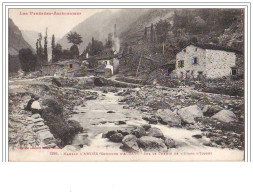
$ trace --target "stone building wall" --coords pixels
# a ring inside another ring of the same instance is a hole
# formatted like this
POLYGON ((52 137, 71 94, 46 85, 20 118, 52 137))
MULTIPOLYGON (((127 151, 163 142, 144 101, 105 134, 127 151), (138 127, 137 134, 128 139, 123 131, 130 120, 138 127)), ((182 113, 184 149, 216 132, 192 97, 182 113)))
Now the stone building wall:
POLYGON ((205 70, 207 78, 216 78, 229 77, 231 74, 231 67, 233 67, 235 66, 236 56, 234 52, 230 52, 217 50, 206 50, 206 65, 207 63, 206 70, 205 70))
POLYGON ((219 50, 214 50, 204 49, 191 45, 184 49, 176 55, 176 73, 179 79, 180 78, 186 79, 184 78, 192 79, 197 79, 200 73, 205 78, 209 78, 213 79, 217 78, 226 77, 231 75, 231 67, 235 67, 236 56, 234 52, 230 52, 219 50), (184 67, 180 69, 180 61, 184 59, 184 67), (197 59, 197 63, 193 63, 193 59, 196 57, 197 59))
POLYGON ((56 74, 58 76, 60 76, 64 74, 67 74, 68 71, 72 69, 80 68, 80 65, 79 64, 75 64, 73 63, 71 67, 70 64, 63 65, 55 64, 47 65, 42 67, 42 69, 43 75, 48 76, 54 76, 56 74))
POLYGON ((206 61, 206 54, 205 50, 191 45, 192 46, 189 46, 184 49, 176 55, 176 73, 179 79, 182 75, 181 74, 183 73, 183 78, 187 77, 186 76, 186 74, 189 74, 190 78, 194 77, 195 79, 198 75, 199 70, 200 71, 204 72, 205 71, 206 61), (182 68, 178 67, 180 66, 179 63, 180 60, 184 60, 184 67, 182 68), (193 58, 196 57, 198 59, 196 64, 193 64, 193 58))

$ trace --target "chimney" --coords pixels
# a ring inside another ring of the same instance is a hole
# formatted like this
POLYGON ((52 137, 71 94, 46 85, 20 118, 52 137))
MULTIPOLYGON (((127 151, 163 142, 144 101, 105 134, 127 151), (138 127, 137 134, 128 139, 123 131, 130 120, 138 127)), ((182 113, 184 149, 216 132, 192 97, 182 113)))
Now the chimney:
POLYGON ((114 24, 114 38, 118 37, 117 36, 117 33, 116 24, 114 24))

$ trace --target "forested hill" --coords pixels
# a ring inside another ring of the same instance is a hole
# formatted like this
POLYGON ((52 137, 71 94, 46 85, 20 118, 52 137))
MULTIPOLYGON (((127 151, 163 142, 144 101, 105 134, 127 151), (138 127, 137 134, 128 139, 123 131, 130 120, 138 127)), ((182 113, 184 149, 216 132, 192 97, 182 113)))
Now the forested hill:
POLYGON ((169 27, 165 33, 166 35, 166 39, 165 41, 167 45, 172 45, 176 48, 180 48, 193 40, 196 41, 196 40, 200 43, 209 43, 227 47, 231 47, 238 50, 243 51, 243 25, 243 11, 240 9, 170 9, 151 9, 134 21, 126 30, 121 33, 121 43, 131 43, 133 44, 140 39, 144 38, 144 33, 145 27, 150 27, 153 22, 154 26, 154 30, 157 23, 160 19, 165 21, 169 23, 169 27))

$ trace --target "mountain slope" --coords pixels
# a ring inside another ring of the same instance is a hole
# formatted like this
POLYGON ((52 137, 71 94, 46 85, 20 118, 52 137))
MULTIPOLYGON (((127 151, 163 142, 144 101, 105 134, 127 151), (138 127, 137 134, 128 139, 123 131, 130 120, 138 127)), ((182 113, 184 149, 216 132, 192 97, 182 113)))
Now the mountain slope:
POLYGON ((34 51, 32 47, 25 41, 20 30, 14 23, 12 20, 12 19, 9 18, 8 35, 9 36, 8 41, 9 51, 9 55, 18 55, 20 49, 25 48, 29 48, 33 51, 34 51))
POLYGON ((13 21, 9 17, 8 34, 8 45, 9 63, 9 71, 12 72, 17 72, 20 68, 20 64, 18 56, 19 52, 20 49, 25 48, 29 48, 33 51, 34 51, 32 47, 25 41, 19 28, 15 25, 13 21))
POLYGON ((33 49, 36 49, 36 40, 37 42, 39 32, 33 31, 31 31, 21 30, 22 35, 25 41, 30 45, 31 45, 33 49))
POLYGON ((174 10, 170 9, 149 9, 142 15, 138 18, 137 18, 121 32, 120 38, 122 41, 123 42, 127 42, 128 44, 132 42, 132 43, 136 42, 139 38, 139 37, 143 37, 145 27, 150 26, 151 26, 152 22, 153 24, 157 23, 160 19, 167 19, 172 20, 173 14, 174 14, 174 10))
MULTIPOLYGON (((83 22, 79 24, 70 31, 73 31, 79 33, 82 37, 83 38, 83 42, 80 46, 80 52, 82 52, 91 40, 93 36, 96 39, 104 42, 107 37, 108 37, 108 33, 109 33, 113 32, 114 24, 118 25, 117 26, 117 32, 118 36, 120 34, 127 29, 130 24, 131 24, 138 18, 142 15, 148 11, 145 9, 139 9, 138 11, 135 9, 123 9, 116 12, 112 12, 111 10, 107 10, 102 12, 97 13, 83 21, 83 22)), ((70 48, 71 44, 69 44, 65 35, 62 39, 58 41, 63 47, 64 48, 70 48)))

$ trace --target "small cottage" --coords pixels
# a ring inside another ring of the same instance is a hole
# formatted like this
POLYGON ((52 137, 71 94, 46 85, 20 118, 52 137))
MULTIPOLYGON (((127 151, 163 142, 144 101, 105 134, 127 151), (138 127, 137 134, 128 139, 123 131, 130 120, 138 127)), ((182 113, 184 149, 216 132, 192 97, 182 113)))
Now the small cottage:
POLYGON ((42 67, 42 72, 44 76, 74 76, 75 73, 79 70, 81 65, 79 61, 77 60, 63 60, 65 61, 61 61, 50 64, 44 65, 42 67))
POLYGON ((179 52, 176 56, 176 73, 178 78, 183 79, 196 79, 201 80, 204 78, 208 78, 213 79, 218 78, 227 77, 238 74, 236 63, 236 51, 230 49, 209 44, 191 44, 179 52))

